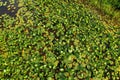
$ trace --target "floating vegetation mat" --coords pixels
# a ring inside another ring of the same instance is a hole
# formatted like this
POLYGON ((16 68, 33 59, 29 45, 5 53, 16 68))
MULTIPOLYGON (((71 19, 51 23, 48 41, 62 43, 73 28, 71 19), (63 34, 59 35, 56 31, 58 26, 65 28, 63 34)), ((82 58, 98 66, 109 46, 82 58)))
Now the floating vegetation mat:
POLYGON ((3 80, 10 79, 31 80, 91 80, 119 80, 120 78, 120 38, 115 34, 120 34, 117 32, 112 35, 106 31, 105 26, 99 22, 99 19, 88 11, 82 4, 80 4, 75 0, 70 1, 64 0, 20 0, 18 6, 21 7, 17 12, 16 17, 12 17, 6 14, 2 15, 0 21, 0 79, 3 80))

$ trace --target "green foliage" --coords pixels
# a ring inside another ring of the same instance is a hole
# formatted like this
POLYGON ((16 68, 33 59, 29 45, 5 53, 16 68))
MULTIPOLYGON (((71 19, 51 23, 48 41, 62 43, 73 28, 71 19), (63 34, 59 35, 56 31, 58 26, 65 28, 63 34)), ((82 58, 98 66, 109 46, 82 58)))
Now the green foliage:
POLYGON ((105 7, 100 5, 110 5, 114 7, 115 8, 119 9, 120 7, 120 0, 89 0, 85 1, 88 2, 88 1, 93 4, 96 5, 103 7, 105 7))
POLYGON ((18 13, 16 18, 12 18, 7 15, 3 15, 0 20, 0 46, 1 44, 0 51, 0 79, 19 79, 24 80, 22 79, 45 80, 80 80, 80 79, 84 80, 94 79, 92 80, 101 79, 115 79, 113 80, 119 79, 120 75, 120 53, 119 49, 120 41, 118 38, 119 33, 116 32, 113 36, 105 31, 105 26, 101 24, 97 18, 92 14, 87 11, 82 4, 80 4, 75 1, 71 2, 62 0, 35 0, 36 1, 30 0, 24 0, 18 4, 23 7, 19 9, 18 13))
MULTIPOLYGON (((93 8, 96 9, 98 13, 105 16, 110 18, 111 19, 119 22, 120 20, 120 0, 83 0, 84 2, 83 3, 88 5, 89 6, 95 7, 93 8)), ((112 22, 115 24, 117 23, 112 22)))
POLYGON ((120 10, 120 0, 112 0, 111 3, 115 8, 120 10))

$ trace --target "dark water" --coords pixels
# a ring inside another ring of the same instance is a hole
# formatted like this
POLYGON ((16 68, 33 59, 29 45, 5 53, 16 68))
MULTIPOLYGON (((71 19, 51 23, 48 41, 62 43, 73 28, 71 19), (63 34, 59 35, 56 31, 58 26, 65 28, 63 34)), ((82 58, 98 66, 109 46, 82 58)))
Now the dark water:
POLYGON ((10 9, 11 10, 8 10, 8 6, 11 6, 10 2, 8 1, 10 0, 0 0, 2 2, 4 3, 2 4, 7 3, 5 6, 0 6, 0 16, 4 14, 6 14, 10 16, 15 17, 18 10, 19 9, 18 4, 18 0, 14 0, 15 2, 16 3, 12 4, 15 8, 15 10, 12 6, 10 9))

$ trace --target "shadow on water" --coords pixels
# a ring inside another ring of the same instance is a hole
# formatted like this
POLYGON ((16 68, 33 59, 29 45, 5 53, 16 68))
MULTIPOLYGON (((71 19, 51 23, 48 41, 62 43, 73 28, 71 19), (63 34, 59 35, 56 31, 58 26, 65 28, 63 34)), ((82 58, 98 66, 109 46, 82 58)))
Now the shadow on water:
POLYGON ((12 17, 16 17, 16 14, 19 8, 18 5, 18 0, 14 0, 14 4, 11 4, 9 0, 0 0, 0 2, 4 3, 2 5, 2 7, 0 4, 0 16, 4 14, 6 14, 12 17), (3 5, 4 4, 6 5, 3 5))

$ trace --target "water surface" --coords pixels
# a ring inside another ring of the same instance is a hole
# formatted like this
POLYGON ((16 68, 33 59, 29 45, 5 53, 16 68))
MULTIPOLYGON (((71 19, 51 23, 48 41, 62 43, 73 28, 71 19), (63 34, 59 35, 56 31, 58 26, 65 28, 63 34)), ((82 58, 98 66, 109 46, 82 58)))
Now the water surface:
POLYGON ((4 14, 6 14, 10 16, 15 17, 17 12, 19 8, 18 7, 18 0, 13 0, 15 1, 14 4, 10 4, 12 3, 8 0, 0 0, 0 2, 3 2, 3 4, 7 3, 5 4, 7 5, 1 5, 0 8, 0 16, 4 14))

